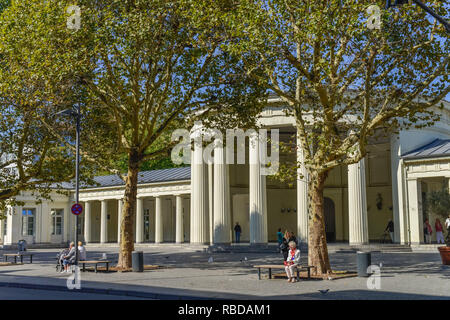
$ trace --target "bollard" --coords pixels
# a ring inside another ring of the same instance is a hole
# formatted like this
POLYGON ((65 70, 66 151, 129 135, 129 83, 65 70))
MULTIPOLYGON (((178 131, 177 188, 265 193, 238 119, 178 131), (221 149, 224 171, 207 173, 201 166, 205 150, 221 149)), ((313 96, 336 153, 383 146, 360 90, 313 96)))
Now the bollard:
POLYGON ((357 269, 358 277, 367 277, 370 275, 367 273, 367 269, 371 264, 371 253, 369 252, 364 252, 358 251, 357 254, 357 269))
POLYGON ((143 252, 141 251, 133 251, 132 254, 132 271, 135 272, 143 272, 144 269, 143 264, 143 252))

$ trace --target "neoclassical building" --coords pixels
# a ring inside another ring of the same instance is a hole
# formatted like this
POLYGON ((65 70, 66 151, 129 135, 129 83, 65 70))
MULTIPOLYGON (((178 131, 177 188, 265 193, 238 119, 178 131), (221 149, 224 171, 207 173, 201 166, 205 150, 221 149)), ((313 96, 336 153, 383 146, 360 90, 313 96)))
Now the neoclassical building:
MULTIPOLYGON (((303 242, 307 236, 307 185, 306 178, 297 181, 296 185, 284 184, 261 174, 258 145, 247 141, 245 147, 246 164, 198 163, 202 156, 202 146, 197 144, 191 154, 192 166, 143 172, 139 174, 135 231, 136 243, 157 243, 226 244, 234 241, 233 227, 238 221, 242 228, 241 243, 262 244, 275 241, 278 228, 293 230, 303 242)), ((394 222, 396 243, 417 245, 423 242, 423 221, 427 216, 434 228, 434 217, 422 206, 428 192, 450 186, 450 103, 445 102, 444 110, 435 111, 442 113, 441 120, 430 127, 418 130, 414 129, 387 136, 381 135, 369 143, 367 156, 357 164, 338 167, 332 170, 326 182, 325 195, 325 214, 327 239, 331 242, 343 242, 355 245, 379 242, 389 220, 394 222)), ((58 244, 73 240, 75 236, 75 217, 69 210, 74 203, 74 188, 69 184, 63 184, 68 196, 54 192, 50 201, 44 200, 40 203, 27 191, 18 197, 25 205, 8 208, 7 219, 0 223, 0 240, 3 245, 16 244, 21 238, 36 244, 58 244)), ((88 243, 118 243, 124 184, 117 176, 96 177, 98 185, 80 189, 80 201, 85 211, 80 215, 78 228, 80 239, 88 243)), ((264 111, 261 123, 264 128, 279 129, 280 140, 287 140, 296 135, 294 118, 286 116, 282 106, 275 105, 264 111)), ((224 157, 224 150, 217 147, 214 151, 215 160, 224 157)), ((289 155, 280 154, 280 162, 288 159, 289 155)))

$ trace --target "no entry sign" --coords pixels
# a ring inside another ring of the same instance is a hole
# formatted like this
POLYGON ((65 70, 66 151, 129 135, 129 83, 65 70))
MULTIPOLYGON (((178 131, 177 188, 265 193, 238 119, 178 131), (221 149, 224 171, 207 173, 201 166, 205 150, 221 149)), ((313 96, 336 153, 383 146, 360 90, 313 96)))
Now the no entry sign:
POLYGON ((75 215, 80 215, 82 213, 83 209, 81 205, 79 204, 74 204, 71 208, 72 213, 75 215))

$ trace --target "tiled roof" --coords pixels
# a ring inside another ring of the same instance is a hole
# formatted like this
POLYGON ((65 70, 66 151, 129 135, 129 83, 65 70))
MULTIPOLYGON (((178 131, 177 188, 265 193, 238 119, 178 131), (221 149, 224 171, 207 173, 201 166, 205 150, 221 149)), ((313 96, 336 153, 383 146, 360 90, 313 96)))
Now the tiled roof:
MULTIPOLYGON (((177 181, 190 180, 191 168, 189 167, 181 167, 179 168, 175 168, 165 169, 146 171, 140 172, 138 176, 138 184, 177 181)), ((126 184, 116 175, 109 175, 105 176, 98 176, 93 179, 100 185, 98 186, 90 186, 93 187, 101 187, 118 186, 126 184)))
POLYGON ((425 145, 402 155, 403 159, 411 159, 432 158, 436 158, 441 157, 450 156, 450 139, 436 139, 431 142, 425 145))
MULTIPOLYGON (((138 184, 156 183, 160 182, 183 181, 190 180, 191 176, 191 167, 180 167, 178 168, 162 169, 158 170, 144 171, 139 173, 138 178, 138 184)), ((94 177, 94 181, 98 183, 94 185, 81 185, 80 189, 87 188, 96 188, 116 186, 121 186, 125 184, 117 175, 109 175, 105 176, 100 176, 94 177)), ((69 183, 65 182, 58 184, 64 189, 75 189, 75 182, 73 181, 69 183)), ((54 187, 57 187, 57 184, 53 184, 54 187)))

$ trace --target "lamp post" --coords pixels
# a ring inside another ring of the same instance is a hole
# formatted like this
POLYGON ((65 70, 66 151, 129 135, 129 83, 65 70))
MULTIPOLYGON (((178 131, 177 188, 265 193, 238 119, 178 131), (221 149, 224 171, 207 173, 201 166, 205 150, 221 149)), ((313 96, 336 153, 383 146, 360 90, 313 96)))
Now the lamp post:
MULTIPOLYGON (((76 186, 75 201, 77 205, 79 202, 79 164, 80 160, 79 153, 80 128, 80 119, 81 117, 80 104, 77 104, 75 108, 68 109, 58 112, 57 115, 64 115, 68 116, 75 117, 76 121, 76 166, 75 170, 76 182, 76 186)), ((75 264, 77 267, 79 258, 78 251, 78 236, 79 230, 78 226, 79 218, 76 214, 75 229, 75 264)))

